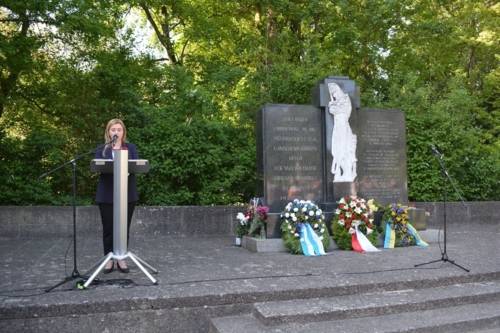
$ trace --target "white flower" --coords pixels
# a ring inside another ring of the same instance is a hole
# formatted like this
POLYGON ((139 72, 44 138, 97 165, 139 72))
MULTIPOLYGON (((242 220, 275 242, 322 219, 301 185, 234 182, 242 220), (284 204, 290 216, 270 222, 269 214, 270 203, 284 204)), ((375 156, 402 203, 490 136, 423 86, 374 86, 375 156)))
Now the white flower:
POLYGON ((305 220, 308 220, 309 217, 306 215, 304 217, 305 220))
POLYGON ((238 213, 236 218, 239 220, 241 220, 245 219, 245 217, 243 213, 240 212, 238 213))
POLYGON ((293 210, 294 212, 298 212, 299 210, 296 206, 293 210))
POLYGON ((321 228, 320 231, 322 233, 324 233, 325 229, 323 228, 321 228))
POLYGON ((356 214, 361 214, 362 213, 362 209, 360 207, 356 207, 354 210, 354 212, 358 213, 356 214))
POLYGON ((311 216, 311 217, 315 215, 314 211, 312 210, 310 211, 309 212, 309 216, 311 216))
POLYGON ((316 229, 320 226, 317 224, 318 223, 314 224, 314 228, 316 229))
POLYGON ((338 223, 343 226, 345 225, 345 221, 343 220, 339 220, 338 223))
POLYGON ((360 225, 360 221, 358 220, 354 220, 352 224, 354 227, 359 226, 360 225))
POLYGON ((319 208, 316 212, 317 217, 318 216, 322 214, 322 210, 320 209, 319 208))
POLYGON ((292 226, 290 225, 288 225, 288 230, 292 230, 292 226))
POLYGON ((347 218, 351 217, 352 213, 351 215, 351 212, 346 212, 346 214, 345 214, 347 218))
POLYGON ((370 218, 369 221, 371 223, 373 223, 374 219, 372 218, 370 218))
POLYGON ((367 235, 371 234, 373 231, 372 229, 367 227, 367 235))
POLYGON ((304 206, 302 209, 302 212, 306 212, 307 210, 306 206, 305 208, 304 206))
POLYGON ((287 211, 287 213, 285 213, 285 217, 287 218, 291 216, 290 215, 287 211))
POLYGON ((346 203, 344 199, 344 197, 342 197, 339 202, 339 204, 345 204, 346 203))
POLYGON ((351 234, 351 235, 355 233, 355 230, 352 226, 349 230, 349 234, 351 234))
POLYGON ((356 202, 352 201, 349 206, 353 208, 356 207, 356 202))
POLYGON ((297 217, 295 216, 293 216, 292 219, 292 221, 296 222, 297 221, 297 217))
POLYGON ((320 236, 319 239, 320 240, 322 241, 323 240, 323 236, 320 236))
POLYGON ((340 209, 336 209, 335 212, 336 215, 340 215, 341 212, 340 209))
POLYGON ((295 237, 299 237, 300 235, 297 233, 294 234, 295 237))

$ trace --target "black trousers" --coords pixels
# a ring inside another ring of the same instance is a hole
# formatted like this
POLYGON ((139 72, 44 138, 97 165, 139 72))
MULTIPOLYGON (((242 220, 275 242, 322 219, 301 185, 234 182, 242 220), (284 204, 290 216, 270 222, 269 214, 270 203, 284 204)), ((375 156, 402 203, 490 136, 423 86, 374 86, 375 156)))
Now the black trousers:
MULTIPOLYGON (((103 239, 104 255, 107 255, 108 253, 113 251, 113 204, 103 203, 99 203, 99 207, 101 215, 102 224, 103 230, 103 239)), ((134 202, 128 202, 127 231, 127 245, 129 238, 129 233, 131 221, 135 207, 136 203, 134 202)))

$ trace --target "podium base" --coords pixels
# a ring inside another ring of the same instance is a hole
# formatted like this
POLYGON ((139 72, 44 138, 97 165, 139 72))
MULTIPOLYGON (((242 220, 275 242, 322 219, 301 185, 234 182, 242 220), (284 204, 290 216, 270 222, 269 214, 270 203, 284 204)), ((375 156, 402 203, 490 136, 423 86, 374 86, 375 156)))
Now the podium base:
POLYGON ((151 280, 154 285, 158 284, 158 282, 148 271, 144 266, 145 266, 155 274, 157 274, 158 270, 136 255, 129 251, 124 255, 115 255, 112 251, 98 261, 88 272, 94 271, 88 280, 84 283, 83 287, 87 288, 104 268, 107 263, 112 259, 121 260, 128 258, 130 258, 145 275, 151 280))

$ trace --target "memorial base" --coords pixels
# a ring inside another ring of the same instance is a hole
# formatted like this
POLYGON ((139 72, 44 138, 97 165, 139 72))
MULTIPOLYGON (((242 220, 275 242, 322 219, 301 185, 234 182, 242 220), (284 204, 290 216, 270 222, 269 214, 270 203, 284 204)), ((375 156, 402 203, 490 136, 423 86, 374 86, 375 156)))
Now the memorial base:
MULTIPOLYGON (((263 239, 244 236, 242 239, 241 247, 246 249, 251 252, 259 253, 282 252, 288 252, 284 245, 282 238, 271 238, 263 239)), ((425 230, 419 231, 420 236, 428 243, 434 243, 438 242, 439 230, 437 229, 429 229, 425 230)), ((327 251, 332 251, 338 249, 338 248, 333 238, 327 251)), ((377 244, 377 248, 383 249, 383 237, 382 234, 379 238, 379 244, 377 244)))

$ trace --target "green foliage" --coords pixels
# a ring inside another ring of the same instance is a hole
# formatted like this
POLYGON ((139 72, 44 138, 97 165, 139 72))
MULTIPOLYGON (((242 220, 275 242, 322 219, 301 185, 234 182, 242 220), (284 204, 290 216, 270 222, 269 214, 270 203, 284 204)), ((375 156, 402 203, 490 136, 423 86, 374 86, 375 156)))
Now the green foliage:
POLYGON ((393 108, 397 105, 405 111, 407 126, 407 147, 409 191, 409 200, 420 201, 437 201, 442 200, 442 194, 445 188, 450 199, 455 200, 460 199, 459 194, 468 200, 493 200, 500 197, 500 188, 498 182, 500 175, 499 151, 493 147, 486 146, 481 135, 481 129, 477 126, 473 126, 476 112, 480 109, 477 98, 467 91, 459 77, 447 82, 445 86, 439 90, 429 84, 422 86, 415 76, 407 75, 402 82, 395 83, 390 93, 391 103, 385 105, 393 108), (442 177, 440 165, 429 149, 430 144, 435 144, 444 155, 444 163, 459 192, 458 194, 452 185, 442 177))
POLYGON ((188 123, 179 123, 167 116, 159 115, 157 119, 151 121, 148 127, 144 130, 145 136, 137 141, 141 149, 141 156, 148 158, 151 162, 151 170, 140 182, 140 189, 142 201, 155 205, 166 204, 198 204, 202 205, 215 204, 225 204, 244 201, 244 197, 251 196, 253 187, 245 184, 252 184, 254 179, 254 143, 252 139, 252 135, 226 124, 209 120, 196 119, 188 123))
MULTIPOLYGON (((266 103, 309 104, 311 90, 317 81, 328 75, 347 75, 360 85, 363 106, 399 108, 406 113, 409 199, 418 201, 441 200, 444 188, 453 201, 459 198, 452 186, 441 178, 439 165, 429 152, 429 144, 435 144, 445 155, 444 162, 465 200, 500 200, 500 115, 499 102, 500 72, 498 68, 498 5, 490 1, 417 2, 407 1, 228 1, 207 0, 199 1, 29 1, 3 1, 0 7, 0 167, 3 176, 0 186, 0 204, 62 204, 71 202, 71 169, 68 165, 47 178, 39 180, 38 176, 91 149, 101 142, 107 119, 118 117, 125 119, 130 140, 138 145, 141 157, 149 159, 152 165, 151 173, 138 178, 142 204, 227 204, 246 201, 255 194, 255 146, 254 129, 257 110, 266 103), (147 37, 126 28, 131 14, 143 16, 144 25, 150 28, 156 26, 154 52, 140 47, 147 37)), ((97 178, 88 171, 89 155, 78 161, 78 203, 92 203, 97 178)))

